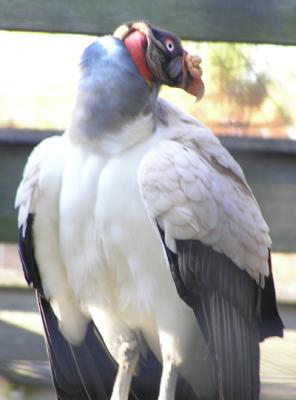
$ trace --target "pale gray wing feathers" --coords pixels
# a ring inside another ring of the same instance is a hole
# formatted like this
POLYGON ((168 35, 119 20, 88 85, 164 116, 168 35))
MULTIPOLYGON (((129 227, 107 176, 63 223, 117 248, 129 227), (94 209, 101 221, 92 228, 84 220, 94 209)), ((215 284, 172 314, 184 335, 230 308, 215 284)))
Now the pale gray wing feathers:
POLYGON ((189 121, 176 120, 175 124, 169 121, 169 128, 159 128, 159 134, 168 131, 171 138, 159 141, 144 157, 139 168, 139 187, 145 206, 152 221, 156 218, 164 230, 166 243, 169 248, 174 251, 175 245, 175 239, 196 239, 207 245, 211 245, 213 249, 228 256, 239 267, 246 270, 258 283, 260 274, 266 277, 269 273, 268 264, 268 249, 271 244, 268 227, 238 165, 218 141, 213 139, 213 134, 206 129, 189 121))

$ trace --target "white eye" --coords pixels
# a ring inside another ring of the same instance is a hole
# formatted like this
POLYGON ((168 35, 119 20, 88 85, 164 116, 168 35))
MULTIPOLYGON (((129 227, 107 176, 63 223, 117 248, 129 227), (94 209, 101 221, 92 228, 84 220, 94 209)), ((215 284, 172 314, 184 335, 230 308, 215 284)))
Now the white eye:
POLYGON ((175 50, 175 46, 174 42, 170 39, 167 39, 165 42, 166 48, 171 52, 173 52, 175 50))

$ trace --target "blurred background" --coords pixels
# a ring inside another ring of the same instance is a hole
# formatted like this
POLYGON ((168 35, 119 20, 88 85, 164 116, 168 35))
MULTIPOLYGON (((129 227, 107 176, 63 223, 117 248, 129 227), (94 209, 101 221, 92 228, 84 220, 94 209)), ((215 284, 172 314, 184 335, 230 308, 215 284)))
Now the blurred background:
POLYGON ((284 339, 271 339, 262 344, 262 400, 296 400, 296 130, 296 33, 295 26, 296 10, 292 1, 285 1, 285 7, 272 3, 267 10, 264 2, 222 1, 215 0, 195 2, 186 0, 182 5, 175 1, 148 2, 130 0, 125 8, 120 2, 80 1, 40 2, 31 0, 26 3, 20 0, 12 2, 0 0, 0 123, 0 400, 12 399, 54 399, 39 315, 32 290, 27 288, 23 278, 17 251, 16 212, 13 205, 15 193, 27 157, 34 145, 47 136, 62 133, 70 120, 79 71, 79 59, 84 48, 95 40, 96 34, 112 32, 122 21, 144 18, 174 32, 186 39, 183 43, 186 49, 201 56, 206 93, 200 103, 181 90, 163 87, 160 94, 179 106, 213 129, 225 145, 242 166, 270 227, 273 241, 273 267, 280 311, 287 328, 284 339))
MULTIPOLYGON (((177 89, 163 88, 162 95, 170 100, 174 99, 182 107, 212 128, 216 134, 268 138, 277 138, 296 139, 295 127, 296 119, 294 107, 296 99, 295 87, 296 77, 296 48, 289 46, 236 43, 221 43, 184 41, 186 50, 202 55, 206 94, 201 102, 195 103, 188 94, 177 89)), ((68 123, 72 107, 78 75, 79 58, 84 48, 95 40, 95 36, 35 33, 0 31, 1 59, 0 94, 1 98, 0 123, 2 127, 64 130, 68 123)))

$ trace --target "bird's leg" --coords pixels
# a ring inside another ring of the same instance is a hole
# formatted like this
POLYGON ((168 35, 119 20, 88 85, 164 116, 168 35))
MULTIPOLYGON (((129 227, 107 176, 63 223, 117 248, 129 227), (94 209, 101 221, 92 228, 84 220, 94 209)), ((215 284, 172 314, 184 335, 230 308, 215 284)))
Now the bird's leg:
POLYGON ((112 393, 111 400, 128 400, 131 382, 134 373, 136 368, 139 357, 139 344, 136 334, 127 327, 109 307, 95 307, 93 306, 88 309, 94 322, 102 336, 105 343, 109 351, 118 364, 118 370, 112 393))
POLYGON ((163 367, 160 386, 160 390, 158 400, 174 400, 175 398, 175 394, 176 386, 178 375, 177 370, 172 361, 168 359, 163 361, 163 367))
POLYGON ((169 334, 163 331, 159 331, 159 336, 162 358, 162 362, 163 366, 160 385, 160 389, 159 393, 158 400, 175 400, 175 393, 178 376, 177 368, 180 363, 181 359, 176 347, 176 343, 174 338, 169 334))
POLYGON ((128 400, 129 392, 132 378, 136 368, 139 357, 138 343, 136 339, 132 340, 123 340, 122 341, 120 337, 117 353, 118 370, 113 389, 112 393, 111 400, 128 400))

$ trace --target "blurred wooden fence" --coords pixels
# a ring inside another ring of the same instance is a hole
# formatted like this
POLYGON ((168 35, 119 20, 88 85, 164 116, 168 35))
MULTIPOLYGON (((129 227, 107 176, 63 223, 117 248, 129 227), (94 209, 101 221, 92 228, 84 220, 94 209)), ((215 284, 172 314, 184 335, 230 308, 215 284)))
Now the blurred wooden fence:
POLYGON ((189 0, 125 0, 50 0, 0 0, 0 28, 7 29, 32 31, 63 32, 95 34, 101 34, 113 31, 120 24, 125 21, 144 19, 174 32, 183 38, 196 40, 295 44, 295 34, 296 4, 294 0, 189 0))

